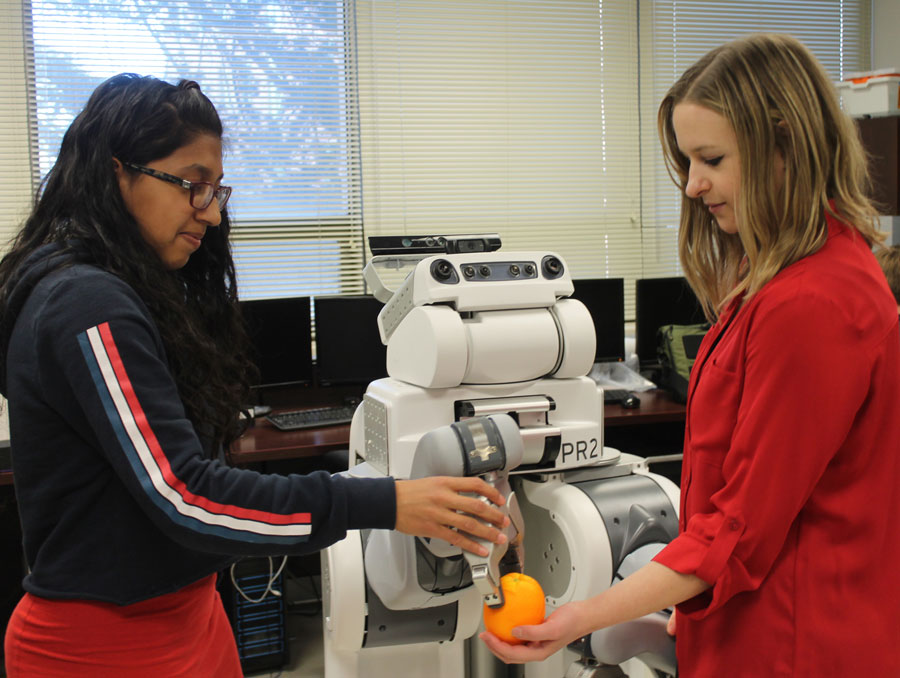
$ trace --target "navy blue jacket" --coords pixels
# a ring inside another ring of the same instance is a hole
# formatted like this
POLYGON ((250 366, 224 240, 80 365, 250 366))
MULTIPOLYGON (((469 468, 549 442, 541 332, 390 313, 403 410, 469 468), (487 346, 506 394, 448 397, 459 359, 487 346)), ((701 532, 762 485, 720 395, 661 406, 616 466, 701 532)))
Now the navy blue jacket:
POLYGON ((144 303, 123 280, 93 266, 71 260, 59 268, 59 245, 49 245, 32 254, 2 314, 2 325, 11 330, 0 391, 8 398, 13 469, 29 573, 23 583, 25 590, 42 597, 94 599, 125 605, 176 590, 224 567, 242 555, 299 554, 319 550, 342 538, 348 529, 393 528, 397 516, 393 479, 350 479, 320 471, 307 475, 264 475, 205 458, 200 438, 186 415, 167 363, 161 337, 144 303))

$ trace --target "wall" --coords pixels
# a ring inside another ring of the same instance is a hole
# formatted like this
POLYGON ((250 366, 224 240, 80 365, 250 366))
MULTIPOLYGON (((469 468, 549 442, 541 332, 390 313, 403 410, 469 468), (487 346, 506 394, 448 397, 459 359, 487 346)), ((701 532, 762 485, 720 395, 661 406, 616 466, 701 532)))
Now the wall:
MULTIPOLYGON (((900 3, 896 0, 873 0, 872 9, 873 30, 872 35, 872 66, 873 70, 892 68, 900 70, 900 43, 897 39, 897 28, 900 24, 900 3)), ((888 244, 900 244, 900 217, 884 217, 882 221, 882 229, 891 234, 888 244)))
POLYGON ((873 69, 895 68, 900 69, 900 42, 897 38, 897 29, 900 24, 900 2, 896 0, 873 0, 872 7, 872 19, 873 23, 872 44, 873 59, 872 64, 873 69))

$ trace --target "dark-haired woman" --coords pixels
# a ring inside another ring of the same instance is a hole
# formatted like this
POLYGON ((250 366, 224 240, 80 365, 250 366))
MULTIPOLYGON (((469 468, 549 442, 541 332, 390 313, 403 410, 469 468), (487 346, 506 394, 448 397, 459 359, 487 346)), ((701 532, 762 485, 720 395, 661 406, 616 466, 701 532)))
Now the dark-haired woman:
POLYGON ((26 593, 9 622, 4 645, 8 678, 41 676, 238 678, 241 674, 235 643, 216 590, 214 574, 243 555, 308 553, 340 540, 348 529, 379 528, 444 538, 476 553, 484 550, 466 534, 501 542, 502 512, 468 493, 480 494, 500 505, 501 495, 478 479, 435 478, 413 481, 344 478, 318 472, 305 476, 266 476, 220 464, 220 451, 238 435, 236 415, 245 399, 249 366, 236 348, 245 343, 238 313, 226 207, 231 190, 222 184, 222 125, 214 107, 193 82, 171 85, 157 79, 124 74, 101 83, 64 136, 59 155, 32 212, 0 267, 0 390, 8 398, 15 484, 29 571, 23 583, 26 593))

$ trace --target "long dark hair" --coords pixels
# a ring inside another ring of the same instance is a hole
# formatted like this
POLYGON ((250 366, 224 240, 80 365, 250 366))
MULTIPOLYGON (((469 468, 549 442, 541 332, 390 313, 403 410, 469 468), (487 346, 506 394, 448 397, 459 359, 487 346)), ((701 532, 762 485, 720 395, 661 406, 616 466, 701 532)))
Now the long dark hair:
POLYGON ((54 241, 128 283, 146 303, 162 336, 167 358, 187 414, 212 454, 220 443, 226 446, 239 435, 238 411, 248 402, 250 365, 244 356, 247 343, 238 308, 235 272, 229 241, 230 224, 227 212, 222 211, 220 227, 208 229, 201 246, 180 270, 168 271, 140 233, 137 223, 126 209, 113 168, 113 158, 140 165, 166 157, 205 133, 221 139, 224 127, 214 107, 195 82, 182 80, 177 86, 153 78, 121 73, 101 83, 65 133, 57 160, 36 197, 33 211, 0 264, 0 307, 6 307, 19 264, 36 248, 54 241))

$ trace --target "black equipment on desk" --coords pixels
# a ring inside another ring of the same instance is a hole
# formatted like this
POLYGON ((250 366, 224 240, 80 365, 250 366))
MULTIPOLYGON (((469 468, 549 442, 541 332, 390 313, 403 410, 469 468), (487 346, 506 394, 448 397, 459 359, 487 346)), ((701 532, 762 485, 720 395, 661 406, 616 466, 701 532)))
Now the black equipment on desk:
POLYGON ((604 404, 619 404, 625 400, 631 393, 630 391, 623 389, 611 389, 603 388, 604 404))
POLYGON ((386 346, 382 343, 377 326, 377 316, 384 305, 372 296, 366 295, 351 296, 321 296, 314 299, 317 384, 321 386, 357 385, 364 387, 372 381, 387 376, 386 361, 386 346))
POLYGON ((278 429, 286 431, 345 424, 350 423, 357 404, 348 405, 332 406, 274 413, 265 418, 278 429))
POLYGON ((240 302, 241 310, 251 343, 251 356, 260 371, 259 387, 263 387, 287 384, 310 385, 313 381, 313 369, 311 352, 310 297, 299 297, 249 300, 240 302))
POLYGON ((696 296, 684 277, 668 277, 640 279, 636 281, 635 312, 635 349, 642 369, 655 369, 659 367, 657 352, 658 341, 657 330, 664 325, 691 325, 706 322, 704 313, 696 296))
POLYGON ((595 362, 616 362, 625 360, 625 325, 624 278, 603 278, 601 279, 573 279, 574 291, 571 297, 582 302, 590 312, 593 320, 596 338, 595 362))

